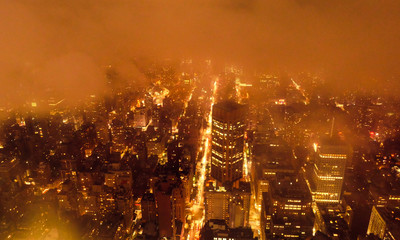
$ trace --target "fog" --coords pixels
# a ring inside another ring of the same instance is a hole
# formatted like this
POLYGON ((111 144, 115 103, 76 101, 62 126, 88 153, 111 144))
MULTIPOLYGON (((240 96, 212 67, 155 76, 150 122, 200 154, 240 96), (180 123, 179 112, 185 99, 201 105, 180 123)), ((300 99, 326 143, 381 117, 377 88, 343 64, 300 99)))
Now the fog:
POLYGON ((106 83, 104 73, 105 66, 113 65, 123 77, 144 81, 132 62, 135 57, 145 57, 153 59, 174 58, 210 59, 225 63, 239 64, 249 68, 270 71, 298 72, 302 71, 321 72, 328 78, 341 84, 351 82, 363 85, 371 85, 371 79, 381 79, 399 76, 400 38, 400 0, 342 0, 332 1, 310 0, 149 0, 24 0, 17 1, 0 0, 0 104, 13 102, 21 103, 26 100, 50 95, 67 96, 73 99, 103 91, 106 83))

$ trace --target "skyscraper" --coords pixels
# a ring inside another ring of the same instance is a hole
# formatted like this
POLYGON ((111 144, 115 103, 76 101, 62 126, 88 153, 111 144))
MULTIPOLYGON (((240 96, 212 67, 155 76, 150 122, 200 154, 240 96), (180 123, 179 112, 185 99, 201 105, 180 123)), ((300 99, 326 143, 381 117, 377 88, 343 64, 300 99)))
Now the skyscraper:
POLYGON ((211 176, 224 185, 228 183, 232 183, 242 178, 243 166, 244 128, 245 130, 244 117, 244 106, 230 100, 229 101, 225 101, 215 104, 213 108, 212 131, 212 144, 211 167, 211 176))
POLYGON ((340 200, 347 159, 349 155, 349 148, 343 141, 330 137, 321 140, 320 144, 314 144, 314 149, 316 153, 315 161, 310 176, 310 181, 309 181, 314 201, 322 203, 338 203, 340 200))

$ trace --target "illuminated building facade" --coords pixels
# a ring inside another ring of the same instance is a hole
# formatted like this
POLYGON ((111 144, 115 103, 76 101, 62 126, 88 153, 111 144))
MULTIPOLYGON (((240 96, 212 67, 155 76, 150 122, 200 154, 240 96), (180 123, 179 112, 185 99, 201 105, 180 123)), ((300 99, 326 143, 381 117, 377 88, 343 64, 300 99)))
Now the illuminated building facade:
POLYGON ((207 186, 205 193, 205 219, 208 220, 217 219, 221 219, 225 220, 229 227, 233 228, 242 227, 250 227, 249 220, 250 207, 251 189, 250 184, 246 182, 239 182, 238 188, 229 189, 225 189, 225 187, 217 187, 216 184, 211 184, 207 186))
POLYGON ((257 181, 257 187, 256 204, 259 206, 257 207, 261 207, 262 201, 262 196, 263 192, 268 192, 269 186, 269 181, 267 180, 261 179, 257 181))
POLYGON ((121 121, 117 119, 115 119, 112 121, 111 128, 112 150, 112 151, 117 152, 123 152, 126 148, 126 132, 123 126, 124 126, 124 123, 121 121))
POLYGON ((239 182, 239 187, 232 190, 229 207, 229 225, 231 228, 244 227, 250 227, 250 206, 251 192, 251 188, 250 183, 246 182, 239 182))
POLYGON ((312 169, 310 185, 314 201, 321 203, 339 203, 340 199, 346 166, 346 162, 349 155, 349 147, 340 141, 335 139, 330 138, 322 140, 320 145, 315 144, 314 147, 316 154, 314 165, 312 169))
POLYGON ((373 206, 368 227, 367 231, 367 235, 372 234, 382 239, 387 240, 391 240, 400 239, 400 224, 399 217, 400 213, 397 208, 379 207, 373 206))
POLYGON ((305 239, 313 234, 314 221, 315 217, 312 211, 312 198, 310 193, 304 180, 301 176, 289 175, 277 175, 276 179, 270 183, 270 191, 263 193, 263 201, 261 213, 261 226, 265 233, 266 239, 305 239))
POLYGON ((133 126, 137 128, 141 128, 146 127, 149 122, 148 111, 148 109, 144 107, 139 107, 141 108, 136 108, 134 112, 133 126))
POLYGON ((244 120, 244 107, 236 102, 230 101, 224 101, 214 105, 212 116, 213 116, 212 123, 212 143, 211 166, 211 176, 224 185, 227 183, 232 183, 242 178, 243 172, 244 131, 245 127, 244 120))
POLYGON ((313 203, 313 209, 315 216, 315 230, 326 235, 331 239, 351 239, 350 234, 350 228, 351 228, 354 216, 352 208, 343 201, 342 204, 323 204, 313 203))
POLYGON ((227 192, 225 188, 222 187, 216 188, 211 187, 205 191, 205 216, 206 220, 216 219, 220 219, 229 220, 229 210, 230 192, 227 192))

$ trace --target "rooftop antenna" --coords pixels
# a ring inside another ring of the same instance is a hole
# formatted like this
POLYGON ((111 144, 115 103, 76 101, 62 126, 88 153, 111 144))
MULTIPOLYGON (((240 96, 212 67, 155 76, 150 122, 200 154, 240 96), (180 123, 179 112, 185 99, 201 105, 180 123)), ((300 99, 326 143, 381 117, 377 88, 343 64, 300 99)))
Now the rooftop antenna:
POLYGON ((332 122, 330 133, 330 138, 332 138, 333 134, 334 125, 335 121, 335 117, 333 117, 332 122))

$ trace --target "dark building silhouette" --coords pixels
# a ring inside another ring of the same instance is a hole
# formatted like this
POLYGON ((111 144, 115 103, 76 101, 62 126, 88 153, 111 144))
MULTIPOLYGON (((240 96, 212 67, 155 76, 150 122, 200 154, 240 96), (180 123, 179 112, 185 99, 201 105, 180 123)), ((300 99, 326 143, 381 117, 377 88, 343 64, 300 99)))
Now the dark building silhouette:
POLYGON ((249 228, 245 228, 241 227, 237 228, 229 228, 225 221, 225 220, 216 219, 212 219, 212 220, 207 221, 201 230, 200 235, 200 240, 212 240, 219 239, 224 240, 222 239, 229 240, 253 240, 253 231, 249 228))

